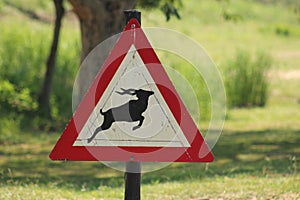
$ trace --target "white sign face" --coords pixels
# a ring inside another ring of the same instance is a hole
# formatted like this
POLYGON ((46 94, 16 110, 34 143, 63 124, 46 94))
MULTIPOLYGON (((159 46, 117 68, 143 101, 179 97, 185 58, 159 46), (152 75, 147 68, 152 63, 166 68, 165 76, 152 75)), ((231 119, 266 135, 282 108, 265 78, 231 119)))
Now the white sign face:
POLYGON ((115 146, 138 147, 190 147, 190 145, 160 92, 133 44, 110 82, 78 136, 73 146, 115 146))

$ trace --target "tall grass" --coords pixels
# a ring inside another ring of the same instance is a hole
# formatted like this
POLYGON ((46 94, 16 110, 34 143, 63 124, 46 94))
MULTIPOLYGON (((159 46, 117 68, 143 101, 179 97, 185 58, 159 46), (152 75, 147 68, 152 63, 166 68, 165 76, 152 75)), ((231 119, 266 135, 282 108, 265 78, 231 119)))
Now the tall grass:
POLYGON ((1 26, 0 49, 0 97, 1 95, 0 104, 1 108, 0 117, 1 124, 0 128, 0 132, 8 134, 20 125, 20 120, 22 113, 35 111, 37 102, 36 99, 39 87, 39 82, 42 76, 43 68, 43 64, 46 57, 47 42, 43 42, 48 40, 45 30, 41 29, 32 29, 28 26, 21 26, 19 22, 9 24, 2 21, 1 26))
POLYGON ((236 57, 228 62, 225 74, 225 83, 227 92, 227 96, 228 102, 230 107, 244 107, 263 106, 266 104, 268 95, 268 87, 269 83, 266 75, 269 68, 271 67, 272 61, 271 57, 265 53, 261 52, 256 55, 255 59, 253 59, 248 51, 242 50, 237 53, 236 57))
MULTIPOLYGON (((0 22, 1 29, 0 46, 0 105, 1 109, 0 116, 0 122, 6 126, 0 126, 0 132, 6 131, 14 126, 18 126, 20 121, 28 119, 28 116, 39 117, 35 115, 37 107, 37 99, 40 91, 46 68, 46 61, 50 48, 52 33, 51 27, 29 22, 22 23, 18 22, 10 23, 0 22), (6 119, 16 122, 10 124, 6 119)), ((56 66, 55 77, 50 101, 53 109, 55 121, 62 120, 64 124, 71 115, 71 108, 72 100, 71 98, 73 83, 79 64, 80 54, 78 34, 74 34, 74 31, 63 30, 60 41, 56 66), (73 37, 70 37, 71 33, 73 37)), ((31 117, 29 121, 34 121, 31 117)), ((27 122, 22 124, 28 125, 27 122)))

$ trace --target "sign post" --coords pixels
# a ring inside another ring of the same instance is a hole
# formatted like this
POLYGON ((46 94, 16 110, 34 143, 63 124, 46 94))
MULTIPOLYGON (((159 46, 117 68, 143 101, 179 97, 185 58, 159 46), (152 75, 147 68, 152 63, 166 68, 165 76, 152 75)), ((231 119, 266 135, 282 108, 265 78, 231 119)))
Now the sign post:
POLYGON ((165 69, 161 63, 146 35, 141 28, 141 13, 134 10, 125 11, 126 25, 120 36, 103 65, 99 67, 99 71, 89 89, 78 106, 76 111, 57 142, 50 155, 51 160, 96 161, 119 161, 126 163, 125 176, 125 200, 140 200, 141 172, 141 163, 146 162, 212 162, 214 158, 212 153, 176 90, 165 69))
POLYGON ((141 176, 141 163, 139 162, 128 162, 126 163, 125 182, 125 188, 124 199, 127 200, 140 200, 140 194, 141 176))
MULTIPOLYGON (((140 196, 141 178, 141 163, 139 162, 127 162, 126 165, 126 169, 124 178, 125 180, 125 185, 124 200, 140 200, 140 196)), ((140 12, 136 10, 128 10, 124 11, 126 26, 130 19, 135 18, 139 23, 141 26, 141 12, 140 12)))
POLYGON ((125 26, 127 25, 130 20, 130 19, 135 18, 139 23, 141 26, 141 12, 136 10, 126 10, 124 11, 125 21, 125 26))

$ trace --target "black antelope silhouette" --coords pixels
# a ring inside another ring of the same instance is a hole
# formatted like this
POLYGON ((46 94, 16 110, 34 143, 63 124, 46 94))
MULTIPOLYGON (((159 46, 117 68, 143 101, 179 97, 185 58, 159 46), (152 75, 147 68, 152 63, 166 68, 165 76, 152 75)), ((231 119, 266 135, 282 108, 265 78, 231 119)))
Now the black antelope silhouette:
POLYGON ((104 119, 102 125, 95 130, 93 134, 89 139, 88 137, 88 143, 90 143, 96 136, 100 131, 106 130, 110 128, 113 123, 119 121, 133 122, 140 121, 138 122, 140 123, 131 130, 136 130, 136 129, 141 127, 143 123, 145 117, 141 114, 147 109, 148 105, 148 100, 150 96, 154 94, 154 92, 152 91, 148 91, 140 89, 139 90, 131 89, 125 89, 121 88, 122 92, 117 91, 115 92, 121 95, 127 94, 132 95, 136 95, 137 99, 133 100, 131 100, 128 102, 120 106, 112 108, 104 112, 100 108, 100 112, 104 117, 104 119))

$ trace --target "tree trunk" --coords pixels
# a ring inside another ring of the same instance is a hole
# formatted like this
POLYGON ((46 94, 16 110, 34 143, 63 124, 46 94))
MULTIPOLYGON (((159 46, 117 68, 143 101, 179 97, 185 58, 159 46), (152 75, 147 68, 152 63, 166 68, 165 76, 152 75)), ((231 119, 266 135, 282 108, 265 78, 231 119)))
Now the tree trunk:
POLYGON ((38 99, 39 107, 40 114, 41 114, 49 118, 51 118, 50 96, 52 85, 54 73, 58 44, 61 25, 61 22, 65 11, 63 5, 63 0, 53 0, 55 7, 56 13, 55 26, 53 35, 53 39, 50 52, 49 55, 46 65, 47 68, 42 88, 38 99))
POLYGON ((74 11, 78 17, 80 22, 81 33, 82 43, 82 49, 81 60, 83 60, 94 47, 107 38, 121 31, 124 25, 123 22, 124 18, 123 13, 124 10, 133 8, 135 5, 135 0, 79 0, 69 0, 73 7, 74 11))
MULTIPOLYGON (((106 39, 116 34, 121 32, 124 27, 124 17, 123 10, 131 9, 135 6, 136 0, 69 0, 73 7, 73 11, 75 12, 78 17, 80 24, 82 45, 81 60, 82 62, 90 52, 99 44, 106 39)), ((90 80, 93 80, 96 75, 94 71, 88 70, 84 67, 80 72, 78 87, 77 89, 78 99, 74 100, 79 103, 83 96, 86 92, 90 85, 90 80)))

